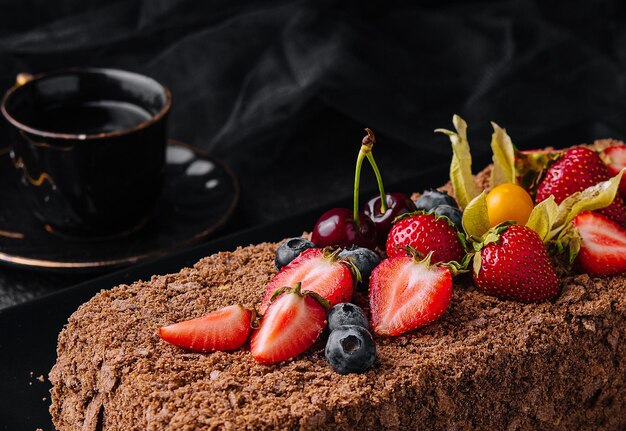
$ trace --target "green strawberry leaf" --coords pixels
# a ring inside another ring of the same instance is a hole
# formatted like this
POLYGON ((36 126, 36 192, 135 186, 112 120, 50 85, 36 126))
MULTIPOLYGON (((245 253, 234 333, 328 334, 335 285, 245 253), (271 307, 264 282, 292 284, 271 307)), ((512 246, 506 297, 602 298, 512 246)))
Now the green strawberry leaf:
POLYGON ((490 228, 486 197, 486 192, 484 191, 471 200, 466 207, 463 213, 462 222, 463 227, 468 236, 476 240, 482 237, 490 228))
POLYGON ((453 153, 450 169, 450 179, 458 202, 461 208, 466 208, 470 201, 476 197, 480 192, 474 180, 471 169, 472 161, 469 144, 467 138, 467 124, 459 115, 453 115, 453 124, 457 132, 453 132, 446 129, 436 129, 434 132, 446 134, 449 138, 452 145, 453 153))
POLYGON ((443 266, 447 268, 450 272, 453 277, 469 272, 467 268, 469 261, 467 258, 468 254, 461 262, 452 261, 444 263, 438 263, 437 266, 443 266))
POLYGON ((559 205, 557 214, 550 233, 547 239, 551 239, 555 237, 580 213, 586 211, 591 211, 607 207, 612 203, 617 193, 622 176, 626 171, 625 167, 617 175, 606 181, 601 182, 582 191, 573 194, 562 201, 559 205))
POLYGON ((532 211, 526 224, 526 226, 534 230, 544 242, 545 242, 549 235, 559 212, 559 208, 555 201, 554 196, 551 195, 548 199, 546 199, 535 206, 532 211))
POLYGON ((313 291, 307 290, 305 290, 301 292, 304 296, 308 296, 311 297, 317 301, 325 310, 329 310, 330 308, 330 301, 325 298, 319 294, 313 291))
POLYGON ((491 146, 493 154, 493 167, 490 178, 491 189, 503 183, 508 183, 517 184, 517 178, 515 166, 515 148, 510 137, 505 130, 493 122, 491 122, 494 132, 492 135, 491 146))

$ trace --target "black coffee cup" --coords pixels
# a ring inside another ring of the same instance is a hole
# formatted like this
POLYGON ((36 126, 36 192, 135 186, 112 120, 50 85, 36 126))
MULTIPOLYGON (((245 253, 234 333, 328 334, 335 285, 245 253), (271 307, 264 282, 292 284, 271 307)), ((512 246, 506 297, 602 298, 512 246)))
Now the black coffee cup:
POLYGON ((158 198, 164 168, 167 137, 167 119, 172 99, 170 91, 153 79, 136 73, 109 69, 74 69, 38 75, 17 84, 7 91, 2 101, 1 112, 14 128, 11 157, 20 174, 20 180, 25 197, 35 214, 50 231, 73 237, 95 237, 115 235, 134 230, 145 222, 158 198))

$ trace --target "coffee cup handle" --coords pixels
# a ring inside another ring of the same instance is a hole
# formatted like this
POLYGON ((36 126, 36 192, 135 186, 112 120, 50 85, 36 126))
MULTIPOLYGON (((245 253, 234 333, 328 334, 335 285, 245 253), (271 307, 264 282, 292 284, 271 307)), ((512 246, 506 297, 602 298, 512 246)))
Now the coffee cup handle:
POLYGON ((16 74, 16 84, 17 86, 21 86, 27 83, 33 79, 33 75, 28 73, 23 72, 16 74))

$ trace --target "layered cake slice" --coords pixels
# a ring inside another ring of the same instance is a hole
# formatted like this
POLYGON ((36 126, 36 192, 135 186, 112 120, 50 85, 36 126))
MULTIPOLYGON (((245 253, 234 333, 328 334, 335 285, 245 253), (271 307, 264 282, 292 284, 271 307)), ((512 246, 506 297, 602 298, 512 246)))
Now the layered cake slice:
MULTIPOLYGON (((49 376, 53 384, 51 414, 58 430, 333 429, 493 429, 514 430, 625 429, 626 400, 626 276, 619 266, 623 228, 603 215, 586 212, 566 226, 579 232, 578 243, 554 222, 547 227, 532 221, 539 216, 531 211, 529 222, 496 224, 498 238, 484 236, 476 246, 470 245, 477 235, 465 237, 467 256, 452 264, 444 256, 438 265, 433 249, 420 251, 421 238, 408 237, 405 253, 395 257, 389 242, 407 239, 390 233, 383 262, 372 273, 368 292, 366 271, 358 267, 362 280, 354 294, 347 284, 354 307, 362 306, 371 321, 365 323, 375 342, 375 361, 360 369, 340 367, 330 359, 326 343, 335 331, 324 330, 310 347, 288 359, 261 360, 254 336, 277 320, 287 294, 299 298, 300 288, 318 292, 320 303, 345 301, 342 281, 322 283, 327 278, 313 265, 304 273, 302 261, 317 253, 308 250, 277 272, 277 244, 264 243, 206 257, 191 268, 103 291, 76 310, 59 336, 58 359, 49 376), (550 270, 559 275, 556 290, 540 289, 532 264, 527 268, 530 292, 506 291, 499 286, 482 284, 489 264, 486 251, 476 269, 476 254, 503 244, 509 226, 534 226, 542 239, 558 233, 560 247, 580 247, 577 272, 559 264, 550 270), (236 304, 265 312, 261 320, 253 319, 252 342, 230 351, 218 351, 219 337, 172 340, 162 330, 236 304), (414 277, 402 278, 400 273, 381 269, 415 259, 415 266, 425 253, 428 267, 455 277, 442 314, 434 312, 443 300, 441 290, 429 290, 430 273, 419 268, 420 286, 413 286, 414 277), (298 277, 297 292, 276 290, 277 280, 289 282, 298 277), (604 238, 616 228, 610 246, 597 248, 598 238, 604 238), (211 353, 180 348, 185 345, 211 353), (399 312, 406 305, 411 313, 399 312), (408 259, 413 251, 421 256, 408 259)), ((302 311, 297 332, 289 325, 262 337, 266 347, 271 337, 300 332, 304 339, 308 314, 302 311)), ((476 202, 464 206, 463 227, 474 234, 488 215, 475 215, 482 222, 469 225, 466 216, 479 213, 476 202)), ((490 167, 476 177, 475 187, 482 190, 493 177, 490 167)), ((454 226, 454 214, 428 216, 454 226)), ((424 217, 430 211, 404 217, 424 217)), ((312 298, 303 295, 298 306, 312 298)), ((588 198, 597 200, 602 191, 588 198)))

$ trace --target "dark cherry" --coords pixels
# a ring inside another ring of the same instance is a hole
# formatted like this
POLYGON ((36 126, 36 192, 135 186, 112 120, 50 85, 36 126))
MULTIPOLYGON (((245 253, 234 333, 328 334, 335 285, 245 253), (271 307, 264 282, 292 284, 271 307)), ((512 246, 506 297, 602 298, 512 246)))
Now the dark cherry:
POLYGON ((387 208, 385 212, 381 212, 381 197, 377 196, 369 200, 366 204, 364 210, 364 214, 368 216, 375 223, 378 239, 385 242, 388 234, 391 229, 392 224, 396 217, 406 213, 416 211, 415 204, 407 194, 397 193, 385 193, 387 208))
POLYGON ((374 249, 376 245, 376 229, 374 224, 370 218, 360 212, 358 214, 358 225, 354 220, 353 215, 353 210, 345 208, 334 208, 324 213, 317 222, 313 230, 311 240, 320 248, 328 246, 337 246, 345 248, 354 245, 371 249, 374 249))

